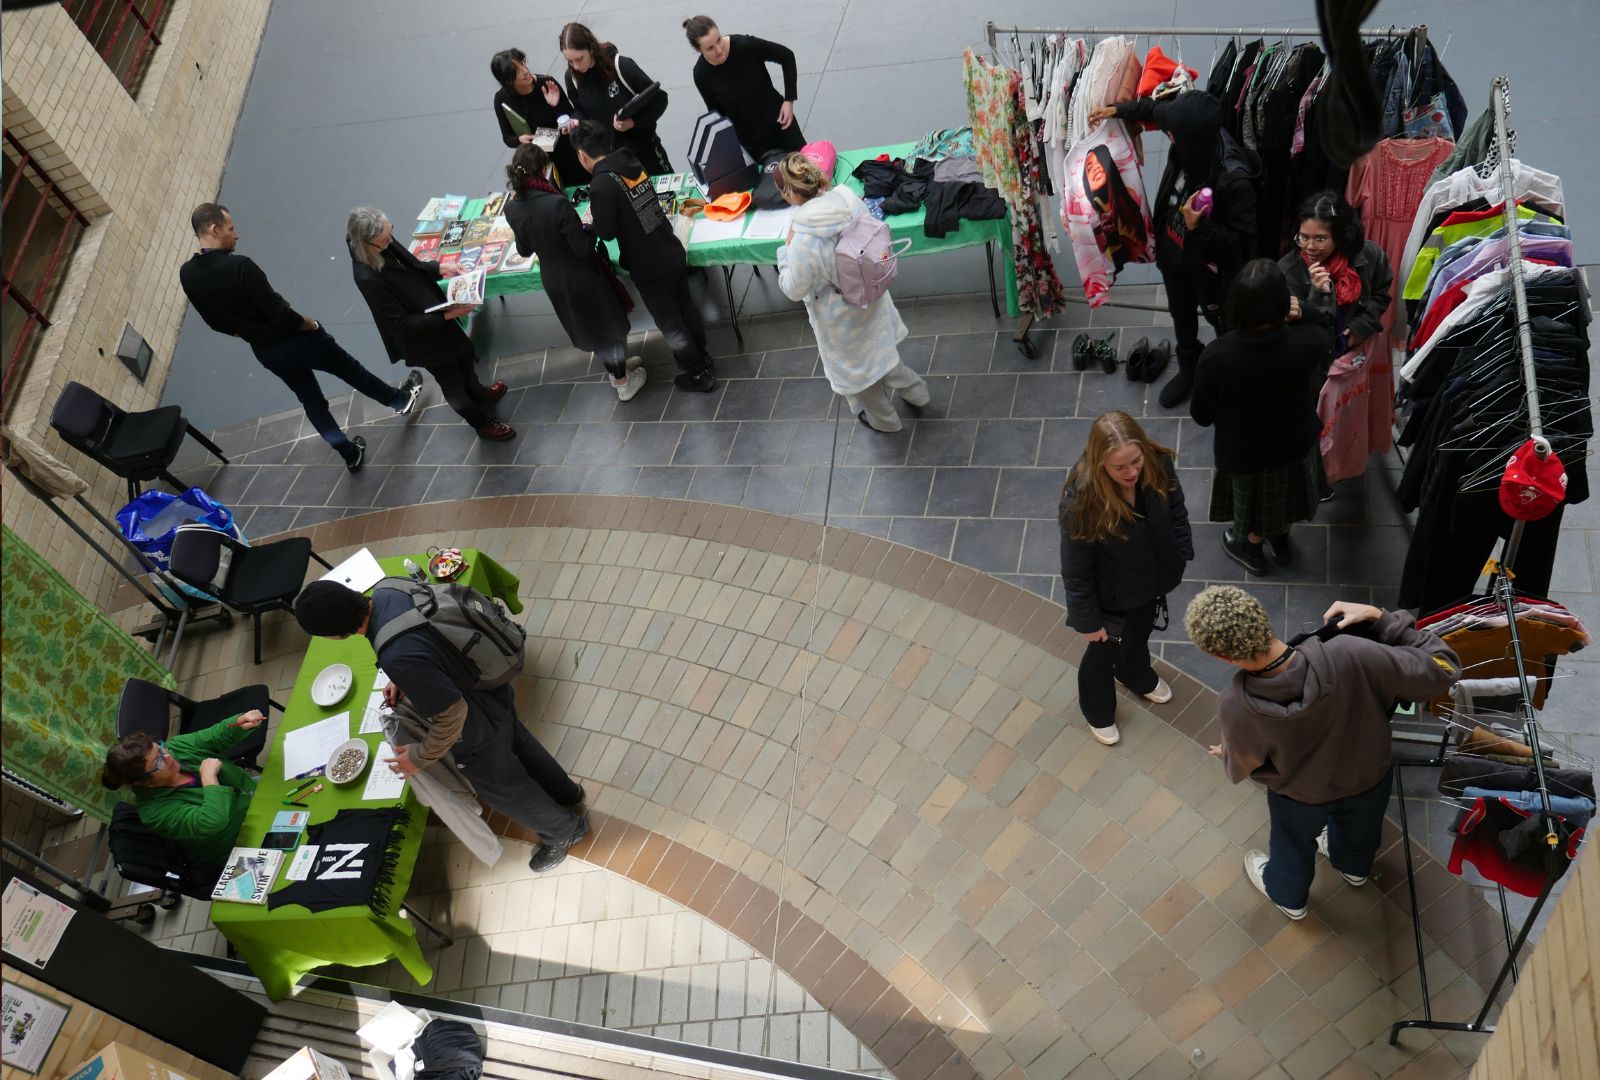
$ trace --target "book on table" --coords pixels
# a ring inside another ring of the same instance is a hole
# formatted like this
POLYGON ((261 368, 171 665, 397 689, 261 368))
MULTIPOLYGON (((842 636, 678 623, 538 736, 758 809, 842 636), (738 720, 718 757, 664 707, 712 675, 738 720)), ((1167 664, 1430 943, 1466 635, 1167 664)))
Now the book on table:
POLYGON ((448 279, 445 284, 447 298, 445 302, 425 310, 432 313, 456 305, 481 305, 484 301, 484 284, 486 273, 484 269, 480 267, 448 279))
POLYGON ((253 904, 264 904, 283 860, 283 851, 266 848, 234 847, 212 893, 212 899, 253 904))
POLYGON ((446 194, 442 199, 437 216, 446 219, 458 218, 467 200, 465 196, 446 194))
POLYGON ((496 273, 501 263, 504 254, 507 249, 507 244, 496 242, 498 243, 487 243, 483 246, 478 265, 484 269, 486 273, 496 273))
POLYGON ((463 235, 462 241, 463 245, 481 244, 486 241, 494 224, 494 219, 485 217, 480 217, 469 222, 463 235))
POLYGON ((424 207, 418 214, 419 219, 426 219, 439 218, 441 215, 440 211, 444 203, 444 197, 432 197, 424 207))
POLYGON ((440 244, 442 248, 454 247, 458 248, 462 245, 467 225, 465 221, 457 220, 450 223, 442 235, 440 244))
POLYGON ((460 214, 460 220, 469 223, 482 216, 484 206, 487 201, 483 198, 471 198, 465 203, 460 214))
POLYGON ((438 252, 438 259, 441 275, 451 269, 458 267, 461 252, 457 249, 452 251, 442 251, 438 252))
POLYGON ((473 245, 463 248, 457 265, 464 275, 478 269, 483 250, 483 245, 473 245))
POLYGON ((514 240, 514 231, 504 215, 499 215, 494 218, 489 232, 485 239, 489 242, 508 243, 514 240))
POLYGON ((413 239, 409 249, 413 255, 424 261, 429 261, 437 257, 438 251, 440 246, 438 237, 418 237, 413 239))
POLYGON ((439 218, 419 218, 413 230, 413 237, 419 237, 438 236, 446 231, 447 225, 446 220, 439 218))
POLYGON ((497 218, 501 213, 507 196, 505 192, 490 193, 485 199, 485 204, 482 212, 482 216, 497 218))
POLYGON ((523 272, 531 269, 537 261, 537 254, 531 254, 525 257, 519 254, 514 245, 507 245, 499 270, 500 274, 523 272))

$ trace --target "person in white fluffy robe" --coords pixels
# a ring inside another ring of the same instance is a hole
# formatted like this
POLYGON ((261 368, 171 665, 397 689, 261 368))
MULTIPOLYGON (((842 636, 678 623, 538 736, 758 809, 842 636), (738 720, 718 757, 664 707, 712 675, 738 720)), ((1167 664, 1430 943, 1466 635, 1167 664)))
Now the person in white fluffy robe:
POLYGON ((891 398, 895 391, 914 409, 928 404, 930 393, 924 380, 901 361, 896 346, 908 333, 887 291, 864 310, 847 303, 836 289, 836 240, 853 218, 870 212, 860 197, 847 187, 832 187, 818 168, 800 152, 786 158, 775 174, 779 190, 796 210, 789 235, 777 254, 780 288, 789 299, 804 302, 814 332, 824 372, 834 392, 841 394, 861 422, 880 432, 899 432, 903 425, 891 398))

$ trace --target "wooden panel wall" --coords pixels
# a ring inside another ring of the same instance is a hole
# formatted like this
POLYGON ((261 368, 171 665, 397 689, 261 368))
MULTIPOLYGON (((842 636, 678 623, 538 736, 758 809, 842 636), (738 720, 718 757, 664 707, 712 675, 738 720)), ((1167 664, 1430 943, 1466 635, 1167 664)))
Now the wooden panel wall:
POLYGON ((1575 866, 1570 867, 1555 910, 1522 973, 1521 978, 1471 1074, 1471 1080, 1593 1080, 1600 1075, 1600 963, 1600 844, 1590 837, 1575 866))

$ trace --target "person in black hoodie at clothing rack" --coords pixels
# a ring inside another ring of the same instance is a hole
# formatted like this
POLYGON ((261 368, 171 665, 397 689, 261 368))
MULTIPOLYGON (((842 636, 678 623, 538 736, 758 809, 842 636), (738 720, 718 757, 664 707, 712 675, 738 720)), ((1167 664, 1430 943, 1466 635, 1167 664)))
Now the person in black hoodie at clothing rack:
POLYGON ((689 43, 700 55, 692 76, 708 110, 721 113, 732 122, 739 141, 751 158, 758 161, 773 151, 796 152, 807 143, 793 114, 797 93, 797 67, 794 52, 780 44, 749 35, 723 35, 714 20, 703 14, 685 20, 683 24, 689 43), (766 64, 777 63, 783 71, 784 87, 782 95, 774 88, 766 64))
POLYGON ((558 41, 567 64, 566 88, 573 107, 573 117, 578 120, 591 119, 611 125, 652 176, 674 172, 657 132, 657 124, 668 106, 668 96, 631 58, 621 55, 616 45, 601 41, 583 23, 573 22, 564 25, 558 41), (651 85, 657 88, 632 117, 624 118, 617 114, 651 85))
POLYGON ((679 390, 710 393, 717 385, 707 348, 703 318, 689 290, 686 251, 676 236, 645 169, 631 150, 615 146, 616 131, 592 119, 583 121, 572 134, 582 164, 593 173, 590 207, 594 232, 603 240, 617 240, 621 265, 628 270, 641 297, 681 368, 674 381, 679 390))
POLYGON ((1199 339, 1199 311, 1219 334, 1227 330, 1221 304, 1235 273, 1253 254, 1256 242, 1256 196, 1254 181, 1261 171, 1260 158, 1225 130, 1223 106, 1207 92, 1192 89, 1163 102, 1144 97, 1091 110, 1091 122, 1114 118, 1152 123, 1173 141, 1152 209, 1156 236, 1156 261, 1166 290, 1168 309, 1174 323, 1179 371, 1163 388, 1158 399, 1164 408, 1176 408, 1189 398, 1202 346, 1199 339), (1208 186, 1213 192, 1210 210, 1196 206, 1195 195, 1208 186))
POLYGON ((494 96, 494 110, 505 146, 513 148, 535 141, 534 131, 540 128, 561 130, 551 153, 558 185, 570 187, 587 183, 590 177, 577 158, 568 134, 576 122, 572 117, 573 107, 558 82, 550 76, 533 73, 527 65, 525 52, 513 47, 497 53, 491 59, 491 72, 501 88, 494 96), (507 110, 521 118, 521 126, 527 129, 526 134, 519 131, 507 110), (564 115, 569 118, 566 130, 562 130, 558 120, 564 115))

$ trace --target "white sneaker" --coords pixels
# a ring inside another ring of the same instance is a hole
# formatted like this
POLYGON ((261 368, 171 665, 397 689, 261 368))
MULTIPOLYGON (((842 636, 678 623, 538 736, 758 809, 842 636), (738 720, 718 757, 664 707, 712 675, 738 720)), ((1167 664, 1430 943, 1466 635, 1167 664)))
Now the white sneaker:
POLYGON ((624 402, 631 400, 639 391, 647 380, 646 370, 640 368, 629 369, 626 379, 619 381, 612 378, 611 383, 616 390, 620 400, 624 402))
MULTIPOLYGON (((1247 851, 1244 862, 1248 878, 1257 889, 1270 900, 1264 882, 1264 872, 1269 860, 1267 855, 1257 850, 1247 851)), ((1308 915, 1308 908, 1302 907, 1297 909, 1278 904, 1274 901, 1274 905, 1291 920, 1298 921, 1303 920, 1308 915)))
POLYGON ((1156 704, 1164 704, 1170 701, 1173 695, 1171 688, 1164 680, 1158 678, 1157 686, 1151 691, 1142 696, 1147 700, 1156 704))
POLYGON ((1122 740, 1117 725, 1113 724, 1105 727, 1090 726, 1091 733, 1095 739, 1105 745, 1116 745, 1122 740))
MULTIPOLYGON (((1326 825, 1317 837, 1317 849, 1325 858, 1329 858, 1328 831, 1326 825)), ((1339 871, 1341 877, 1350 885, 1354 887, 1364 886, 1370 879, 1366 876, 1349 875, 1339 871)))

